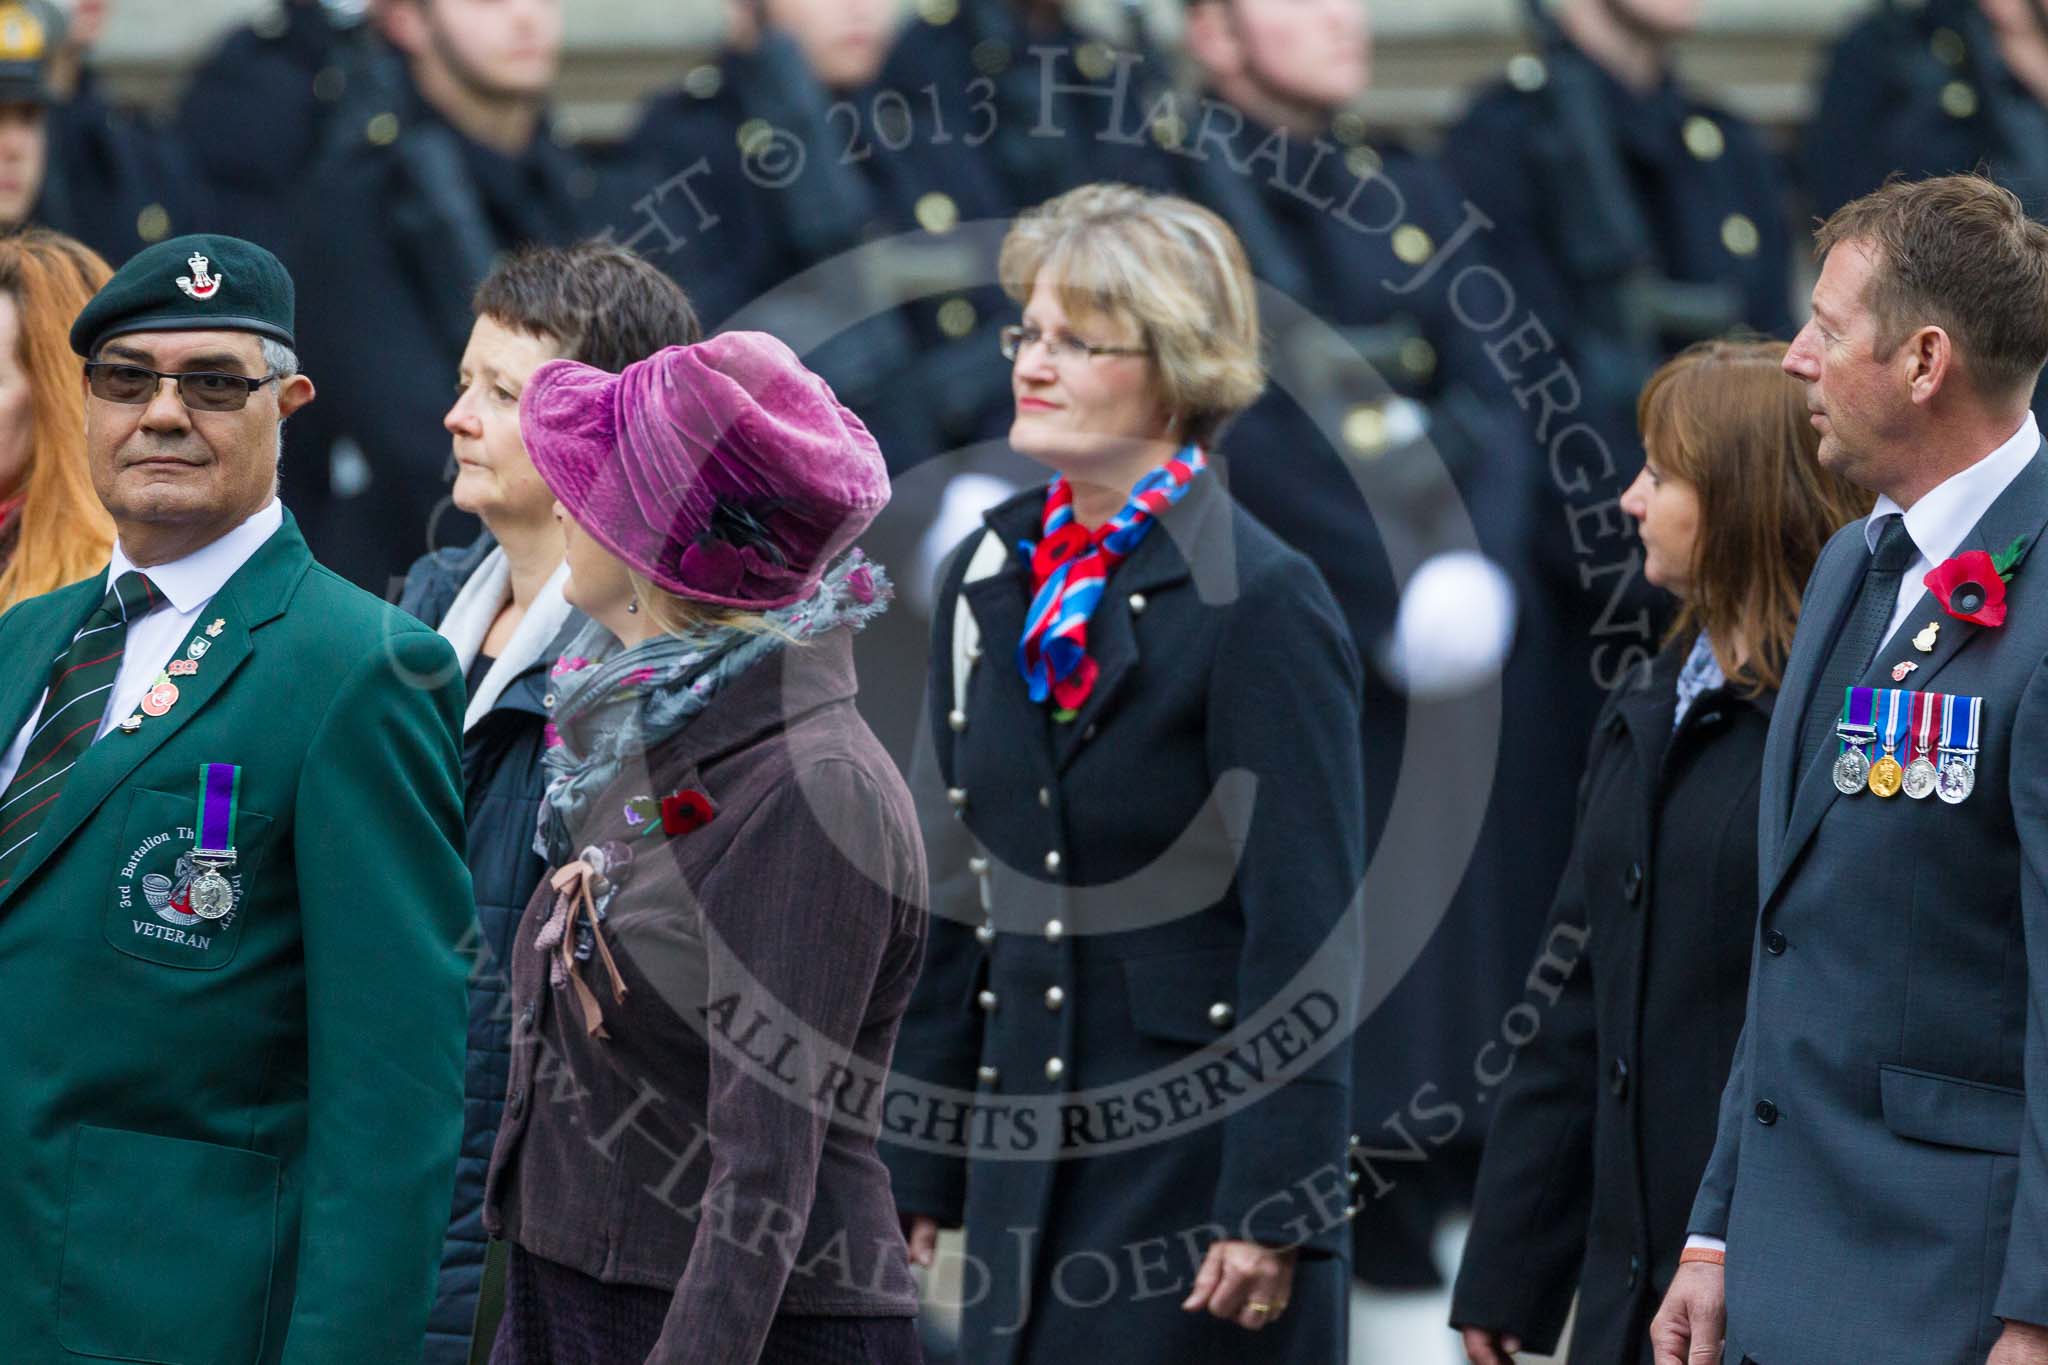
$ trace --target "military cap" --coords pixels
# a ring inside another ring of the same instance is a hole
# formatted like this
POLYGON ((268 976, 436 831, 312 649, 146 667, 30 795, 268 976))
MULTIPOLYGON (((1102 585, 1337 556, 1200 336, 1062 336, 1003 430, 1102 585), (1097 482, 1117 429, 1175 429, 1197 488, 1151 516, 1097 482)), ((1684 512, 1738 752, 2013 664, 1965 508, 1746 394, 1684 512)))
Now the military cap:
POLYGON ((0 0, 0 103, 48 103, 50 96, 46 80, 49 60, 59 48, 68 26, 66 14, 47 0, 0 0))
POLYGON ((120 334, 159 331, 227 330, 252 332, 294 347, 295 288, 289 273, 272 253, 253 243, 221 234, 196 234, 165 240, 138 253, 116 272, 85 307, 70 330, 72 349, 90 359, 107 339, 120 334))

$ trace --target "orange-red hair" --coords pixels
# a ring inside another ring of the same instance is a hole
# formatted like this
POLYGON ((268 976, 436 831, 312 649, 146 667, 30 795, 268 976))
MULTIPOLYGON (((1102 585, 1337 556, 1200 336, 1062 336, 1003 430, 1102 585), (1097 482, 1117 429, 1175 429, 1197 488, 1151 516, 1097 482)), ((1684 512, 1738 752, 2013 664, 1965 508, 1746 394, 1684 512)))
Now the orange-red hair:
POLYGON ((0 289, 13 297, 19 320, 17 359, 31 387, 32 444, 20 493, 24 496, 18 538, 11 560, 0 573, 0 610, 97 572, 105 564, 114 539, 114 525, 94 490, 87 458, 82 390, 83 363, 69 345, 69 327, 113 271, 93 250, 66 236, 43 229, 27 229, 0 238, 0 289))

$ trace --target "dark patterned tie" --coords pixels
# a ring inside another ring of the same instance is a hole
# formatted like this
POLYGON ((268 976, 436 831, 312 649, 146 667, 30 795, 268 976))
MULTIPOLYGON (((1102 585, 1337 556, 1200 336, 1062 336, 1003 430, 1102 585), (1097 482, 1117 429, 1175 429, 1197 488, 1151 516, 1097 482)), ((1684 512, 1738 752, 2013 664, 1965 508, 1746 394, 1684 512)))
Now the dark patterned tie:
POLYGON ((1842 712, 1844 693, 1869 667, 1897 605, 1899 580, 1919 554, 1898 513, 1886 516, 1857 597, 1827 659, 1806 714, 1802 742, 1793 777, 1795 790, 1823 745, 1829 742, 1842 712))
POLYGON ((95 738, 119 671, 130 623, 162 604, 164 599, 143 574, 131 571, 121 576, 52 667, 46 698, 19 768, 0 798, 0 890, 4 890, 33 842, 36 833, 63 789, 65 776, 95 738))

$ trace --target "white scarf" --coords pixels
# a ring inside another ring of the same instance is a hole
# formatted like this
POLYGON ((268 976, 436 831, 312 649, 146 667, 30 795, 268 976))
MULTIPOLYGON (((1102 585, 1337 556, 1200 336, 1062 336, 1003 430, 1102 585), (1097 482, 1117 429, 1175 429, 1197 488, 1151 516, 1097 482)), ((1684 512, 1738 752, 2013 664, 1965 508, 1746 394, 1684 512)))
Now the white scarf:
MULTIPOLYGON (((570 571, 565 562, 557 567, 527 610, 517 629, 469 702, 463 724, 465 733, 489 713, 511 681, 542 657, 573 611, 562 593, 570 571)), ((452 644, 465 675, 473 665, 496 618, 510 599, 510 564, 502 547, 494 547, 460 590, 445 615, 438 633, 452 644)))

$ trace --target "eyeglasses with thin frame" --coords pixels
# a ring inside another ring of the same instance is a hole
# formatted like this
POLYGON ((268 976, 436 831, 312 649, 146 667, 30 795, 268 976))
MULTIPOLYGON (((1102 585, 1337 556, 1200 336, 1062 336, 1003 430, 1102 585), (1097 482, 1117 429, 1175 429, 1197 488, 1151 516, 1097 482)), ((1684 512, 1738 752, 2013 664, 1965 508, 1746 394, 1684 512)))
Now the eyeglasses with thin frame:
POLYGON ((260 377, 210 371, 168 373, 133 364, 113 362, 89 362, 85 365, 91 394, 103 400, 130 405, 144 405, 154 400, 164 379, 174 381, 181 400, 188 409, 213 412, 242 411, 256 390, 283 377, 273 370, 260 377))
POLYGON ((1049 359, 1056 362, 1068 355, 1089 357, 1151 354, 1150 347, 1123 347, 1092 344, 1069 335, 1059 333, 1047 334, 1035 327, 1024 325, 1011 325, 1001 329, 998 335, 1003 358, 1014 361, 1023 350, 1035 342, 1043 342, 1049 359))

